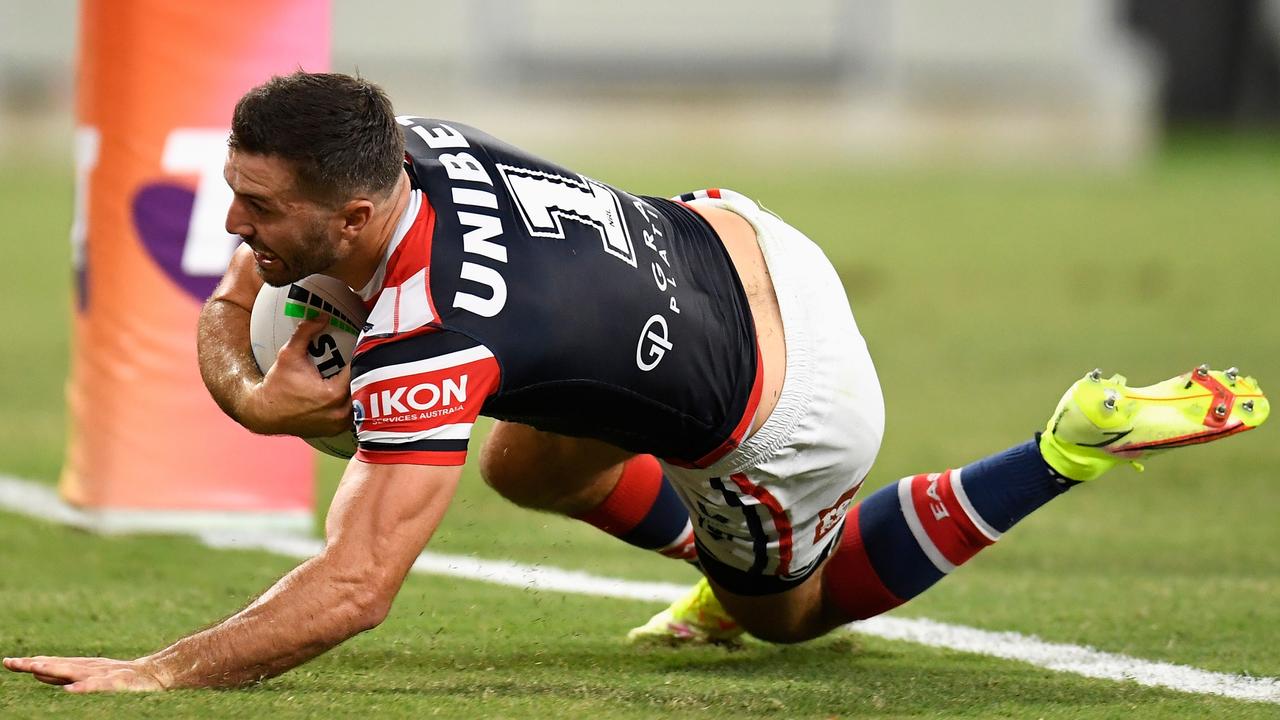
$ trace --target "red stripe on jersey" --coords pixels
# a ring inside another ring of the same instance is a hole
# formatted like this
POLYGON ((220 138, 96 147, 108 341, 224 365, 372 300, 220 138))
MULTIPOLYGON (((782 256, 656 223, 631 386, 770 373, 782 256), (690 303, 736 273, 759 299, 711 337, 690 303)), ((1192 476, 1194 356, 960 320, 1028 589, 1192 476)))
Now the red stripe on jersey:
POLYGON ((792 559, 793 535, 792 527, 786 514, 780 503, 764 488, 752 483, 746 475, 742 473, 732 474, 731 479, 742 491, 755 498, 769 510, 773 524, 779 539, 779 563, 775 574, 779 576, 786 576, 789 572, 792 559))
POLYGON ((441 466, 459 466, 465 464, 466 451, 450 451, 446 452, 426 451, 375 451, 359 449, 354 458, 363 462, 373 464, 399 464, 441 466))
MULTIPOLYGON (((421 203, 418 214, 391 256, 387 259, 382 286, 370 299, 363 302, 367 310, 372 310, 383 290, 388 287, 399 286, 423 268, 429 268, 432 242, 436 221, 436 213, 424 191, 421 196, 421 203)), ((433 316, 438 317, 432 306, 433 316)))
POLYGON ((757 360, 756 373, 746 408, 735 428, 727 439, 714 450, 696 461, 687 465, 677 461, 672 463, 682 467, 704 468, 708 467, 737 449, 746 437, 757 412, 762 394, 763 381, 764 375, 762 358, 757 344, 756 352, 757 360))
POLYGON ((404 293, 402 289, 398 288, 395 296, 395 300, 392 311, 392 323, 391 334, 395 335, 399 334, 400 326, 400 306, 404 293))
POLYGON ((721 193, 720 189, 716 188, 711 188, 706 190, 707 196, 714 199, 721 199, 721 193))
MULTIPOLYGON (((366 310, 372 311, 385 290, 392 287, 399 287, 420 270, 427 269, 424 285, 426 300, 432 318, 439 318, 431 296, 430 275, 430 262, 432 242, 436 221, 436 214, 425 193, 423 193, 418 215, 395 250, 387 260, 382 288, 364 303, 366 310)), ((392 335, 363 339, 358 348, 358 352, 365 352, 380 345, 434 331, 439 328, 426 325, 400 335, 399 330, 400 303, 403 296, 397 293, 392 335)))
POLYGON ((961 565, 983 548, 992 544, 992 540, 982 533, 969 517, 956 497, 951 482, 951 470, 938 474, 916 475, 911 480, 911 493, 912 501, 921 524, 934 544, 946 559, 954 565, 961 565))
MULTIPOLYGON (((431 268, 429 263, 425 270, 424 283, 426 297, 431 317, 439 319, 440 316, 436 309, 431 291, 431 268)), ((430 250, 430 239, 428 239, 428 257, 430 250)), ((433 221, 432 227, 435 226, 433 221)))
POLYGON ((485 400, 498 387, 500 372, 497 360, 490 356, 475 361, 440 369, 391 377, 370 383, 353 392, 353 400, 360 403, 363 414, 357 433, 357 439, 367 440, 363 434, 373 431, 419 433, 450 424, 474 422, 485 400))
POLYGON ((638 455, 625 463, 622 474, 613 490, 599 506, 576 518, 615 536, 625 535, 637 526, 650 512, 662 488, 663 474, 657 459, 650 455, 638 455))
POLYGON ((852 621, 873 617, 902 604, 904 600, 897 597, 885 586, 872 565, 864 545, 860 528, 860 504, 854 506, 848 513, 843 534, 836 551, 823 570, 825 595, 852 621))
POLYGON ((417 217, 396 249, 388 260, 383 287, 398 286, 402 284, 422 269, 430 266, 432 240, 436 222, 436 213, 424 191, 417 217))

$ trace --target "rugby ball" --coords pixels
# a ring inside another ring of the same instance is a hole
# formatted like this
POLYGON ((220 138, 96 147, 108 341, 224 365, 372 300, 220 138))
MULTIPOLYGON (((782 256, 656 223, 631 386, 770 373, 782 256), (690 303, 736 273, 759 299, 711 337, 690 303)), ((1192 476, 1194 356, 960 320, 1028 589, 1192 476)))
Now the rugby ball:
MULTIPOLYGON (((351 360, 361 328, 367 316, 367 312, 359 296, 342 282, 332 277, 316 274, 283 287, 263 286, 256 297, 250 320, 250 338, 255 361, 264 373, 272 366, 281 347, 286 344, 302 321, 326 313, 330 318, 328 327, 311 341, 307 351, 322 377, 329 378, 341 371, 351 360)), ((311 446, 327 454, 344 459, 352 457, 358 449, 354 432, 350 430, 333 436, 320 438, 302 438, 311 446)))

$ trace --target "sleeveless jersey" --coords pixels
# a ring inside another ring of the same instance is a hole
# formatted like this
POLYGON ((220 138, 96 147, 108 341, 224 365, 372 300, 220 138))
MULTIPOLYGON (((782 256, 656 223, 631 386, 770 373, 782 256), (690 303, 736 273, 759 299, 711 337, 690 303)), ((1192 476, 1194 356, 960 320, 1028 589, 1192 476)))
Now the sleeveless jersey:
POLYGON ((456 466, 464 461, 472 424, 480 414, 566 435, 595 438, 684 465, 705 466, 735 448, 748 429, 760 392, 759 361, 751 312, 741 282, 721 241, 703 217, 679 202, 630 194, 538 158, 463 124, 402 116, 411 198, 376 275, 360 293, 370 310, 352 362, 352 393, 361 461, 456 466))

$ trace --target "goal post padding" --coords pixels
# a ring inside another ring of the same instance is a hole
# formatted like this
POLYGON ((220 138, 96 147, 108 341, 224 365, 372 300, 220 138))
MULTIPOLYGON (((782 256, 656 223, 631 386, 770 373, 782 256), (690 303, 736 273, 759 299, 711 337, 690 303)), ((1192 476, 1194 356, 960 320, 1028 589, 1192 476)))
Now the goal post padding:
POLYGON ((330 51, 330 0, 221 0, 189 4, 162 0, 85 0, 81 3, 75 145, 76 209, 72 232, 74 291, 71 370, 68 384, 69 440, 60 489, 65 499, 79 506, 100 511, 185 511, 307 516, 313 504, 313 451, 297 439, 254 436, 226 417, 209 397, 201 381, 196 360, 195 329, 200 308, 221 275, 238 240, 222 229, 230 195, 221 174, 232 110, 241 94, 275 74, 328 68, 330 51))

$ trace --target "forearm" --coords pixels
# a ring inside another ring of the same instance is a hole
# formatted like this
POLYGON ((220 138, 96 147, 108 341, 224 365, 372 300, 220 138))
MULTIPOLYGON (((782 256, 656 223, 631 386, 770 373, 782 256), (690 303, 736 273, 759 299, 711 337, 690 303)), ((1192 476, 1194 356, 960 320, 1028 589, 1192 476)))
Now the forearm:
POLYGON ((169 647, 144 659, 167 688, 209 688, 242 686, 276 676, 317 656, 355 635, 376 625, 386 612, 370 599, 366 581, 351 575, 343 575, 335 563, 322 555, 306 562, 284 577, 248 607, 220 624, 178 641, 169 647))
POLYGON ((201 376, 212 398, 227 415, 249 429, 260 432, 249 413, 248 400, 254 387, 262 381, 263 375, 252 354, 249 332, 250 312, 231 302, 214 297, 207 302, 200 315, 197 333, 197 349, 201 376))
POLYGON ((202 309, 197 330, 197 349, 202 378, 212 398, 227 415, 254 433, 325 437, 349 430, 352 423, 347 368, 328 380, 322 380, 308 352, 308 343, 327 326, 322 319, 302 323, 288 343, 278 352, 266 374, 259 367, 253 355, 250 329, 252 309, 262 282, 254 273, 252 254, 245 248, 237 252, 223 280, 202 309))
POLYGON ((440 521, 456 489, 461 472, 460 466, 374 465, 352 459, 332 503, 326 523, 327 539, 325 550, 281 579, 247 608, 215 626, 195 634, 149 656, 132 660, 84 657, 47 657, 5 658, 5 669, 31 674, 43 682, 60 685, 73 692, 150 691, 179 688, 237 687, 272 677, 301 664, 359 633, 383 621, 399 588, 440 521))

